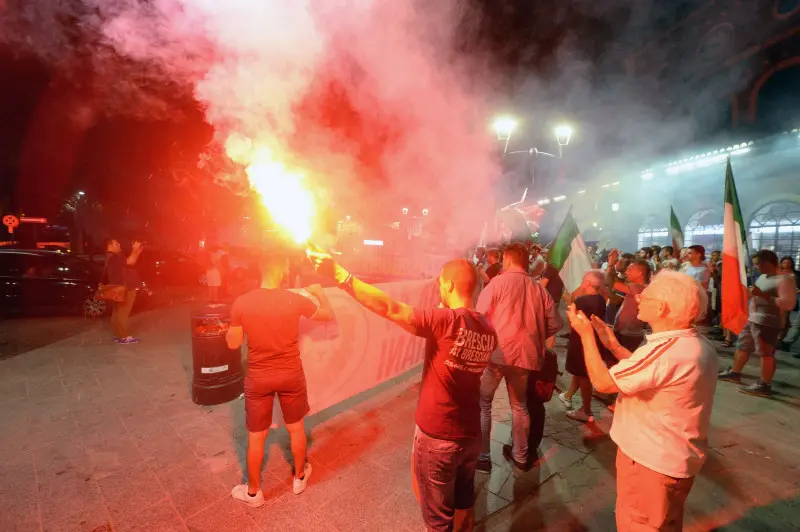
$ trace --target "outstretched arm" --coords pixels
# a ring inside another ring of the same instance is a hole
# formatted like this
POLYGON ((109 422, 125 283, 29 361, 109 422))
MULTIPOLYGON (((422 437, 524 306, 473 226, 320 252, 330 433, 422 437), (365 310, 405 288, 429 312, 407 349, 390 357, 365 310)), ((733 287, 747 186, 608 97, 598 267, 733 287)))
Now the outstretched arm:
POLYGON ((363 306, 374 313, 398 325, 413 334, 417 333, 413 309, 410 305, 393 300, 381 290, 356 278, 345 269, 334 262, 328 254, 309 252, 309 257, 317 263, 318 267, 324 264, 332 264, 336 281, 346 291, 363 306))

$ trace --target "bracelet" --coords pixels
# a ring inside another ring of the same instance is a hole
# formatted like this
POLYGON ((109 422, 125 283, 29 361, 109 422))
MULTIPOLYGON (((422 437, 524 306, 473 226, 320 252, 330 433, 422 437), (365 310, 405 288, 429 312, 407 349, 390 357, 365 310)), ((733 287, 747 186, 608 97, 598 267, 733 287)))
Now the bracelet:
POLYGON ((339 283, 338 287, 343 290, 348 289, 352 289, 353 280, 353 276, 352 274, 348 272, 348 275, 345 280, 340 283, 339 283))

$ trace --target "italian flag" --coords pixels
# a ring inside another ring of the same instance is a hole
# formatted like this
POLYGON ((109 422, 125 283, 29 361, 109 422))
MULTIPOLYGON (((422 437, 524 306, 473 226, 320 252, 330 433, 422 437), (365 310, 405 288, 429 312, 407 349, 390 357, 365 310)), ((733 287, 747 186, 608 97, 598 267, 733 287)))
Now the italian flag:
POLYGON ((684 247, 684 238, 680 222, 679 222, 672 206, 670 208, 670 232, 675 255, 677 258, 679 251, 684 247))
POLYGON ((573 292, 581 285, 583 276, 586 271, 592 269, 592 263, 581 235, 570 209, 564 221, 547 253, 547 262, 559 271, 559 276, 563 280, 565 288, 569 293, 573 292))
POLYGON ((748 249, 745 231, 729 156, 726 169, 722 271, 722 303, 721 316, 722 326, 737 334, 741 331, 748 321, 748 293, 745 267, 748 256, 748 249))

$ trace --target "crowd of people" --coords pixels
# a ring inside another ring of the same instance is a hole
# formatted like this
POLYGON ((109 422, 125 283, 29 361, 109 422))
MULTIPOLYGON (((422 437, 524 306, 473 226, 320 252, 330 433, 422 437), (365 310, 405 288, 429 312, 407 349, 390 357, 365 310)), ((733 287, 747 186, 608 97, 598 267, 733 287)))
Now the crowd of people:
MULTIPOLYGON (((741 383, 743 367, 754 352, 761 357, 761 377, 741 392, 770 397, 776 349, 789 347, 798 338, 798 275, 793 260, 762 249, 753 256, 748 323, 738 336, 732 367, 720 371, 712 338, 732 346, 732 333, 720 327, 721 254, 715 250, 707 261, 704 247, 696 245, 675 252, 670 246, 643 248, 633 254, 614 250, 590 254, 594 269, 586 271, 578 289, 568 293, 557 269, 546 261, 547 249, 512 242, 501 249, 478 248, 468 257, 447 261, 438 277, 440 308, 418 308, 392 299, 378 288, 360 280, 324 253, 307 253, 317 271, 372 312, 427 340, 412 454, 412 482, 427 530, 467 530, 471 528, 476 474, 489 473, 497 459, 505 459, 515 474, 523 474, 541 463, 538 449, 544 433, 545 403, 551 399, 558 370, 554 339, 564 324, 558 307, 564 300, 568 322, 565 369, 572 377, 570 387, 557 395, 569 418, 586 423, 593 422, 592 398, 599 397, 614 414, 610 436, 618 445, 616 518, 619 530, 681 530, 684 502, 705 459, 710 416, 718 380, 741 383), (493 397, 504 380, 512 414, 512 442, 502 447, 502 457, 492 457, 491 442, 493 397)), ((266 503, 259 486, 266 436, 272 424, 273 401, 277 395, 290 437, 294 470, 293 493, 303 493, 313 470, 307 459, 304 418, 309 412, 307 388, 298 346, 298 323, 303 318, 324 321, 335 319, 333 309, 319 284, 306 288, 311 298, 286 290, 291 260, 274 252, 260 257, 261 284, 235 300, 226 337, 229 348, 238 349, 247 337, 248 368, 244 388, 246 424, 248 430, 247 483, 232 488, 233 498, 255 508, 266 503)), ((135 296, 132 273, 143 248, 137 243, 128 257, 122 254, 117 240, 110 240, 104 276, 110 284, 126 286, 125 297, 114 303, 112 327, 120 343, 136 343, 127 330, 127 316, 135 296)), ((224 252, 214 249, 208 263, 210 300, 219 301, 226 260, 224 252)))
MULTIPOLYGON (((742 391, 767 396, 774 368, 774 347, 789 311, 798 309, 795 275, 769 250, 758 251, 757 276, 751 289, 750 322, 739 337, 733 368, 719 372, 717 351, 707 337, 715 331, 697 326, 715 324, 720 306, 714 303, 720 284, 719 252, 707 262, 703 246, 690 246, 676 255, 671 247, 642 249, 633 255, 615 249, 593 256, 595 269, 586 272, 577 291, 567 292, 556 268, 546 262, 547 249, 510 242, 501 249, 478 249, 470 256, 445 263, 438 278, 440 308, 416 308, 355 277, 327 254, 307 252, 320 275, 326 276, 368 310, 427 340, 412 454, 412 482, 427 530, 462 530, 471 528, 476 474, 491 472, 495 460, 505 459, 516 475, 537 467, 545 419, 545 403, 551 398, 558 369, 553 346, 563 323, 558 304, 566 302, 568 322, 566 369, 573 377, 569 389, 557 395, 572 419, 591 423, 593 394, 614 402, 611 436, 618 446, 616 519, 619 529, 681 530, 684 502, 706 455, 710 416, 718 379, 741 381, 741 369, 752 351, 761 355, 763 369, 760 381, 742 391), (502 457, 492 457, 491 443, 493 395, 504 380, 512 413, 512 442, 502 447, 502 457), (580 407, 573 404, 579 392, 580 407)), ((245 383, 246 424, 250 434, 247 457, 248 482, 232 489, 233 498, 254 507, 265 503, 259 486, 266 434, 271 425, 273 400, 277 394, 291 438, 295 472, 294 493, 303 492, 313 469, 307 460, 303 418, 309 412, 305 380, 296 338, 299 319, 334 320, 333 311, 319 286, 309 289, 316 302, 280 288, 289 270, 289 260, 269 255, 261 261, 262 287, 235 300, 227 345, 238 349, 247 335, 249 369, 245 383)))

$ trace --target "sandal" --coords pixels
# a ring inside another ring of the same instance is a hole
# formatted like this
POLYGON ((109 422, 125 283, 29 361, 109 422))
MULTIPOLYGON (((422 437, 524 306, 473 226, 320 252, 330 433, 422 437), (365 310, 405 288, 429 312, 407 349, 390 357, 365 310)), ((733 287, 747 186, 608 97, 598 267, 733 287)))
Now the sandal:
POLYGON ((721 343, 721 347, 728 348, 730 348, 734 346, 734 344, 733 343, 726 340, 722 342, 721 343))

